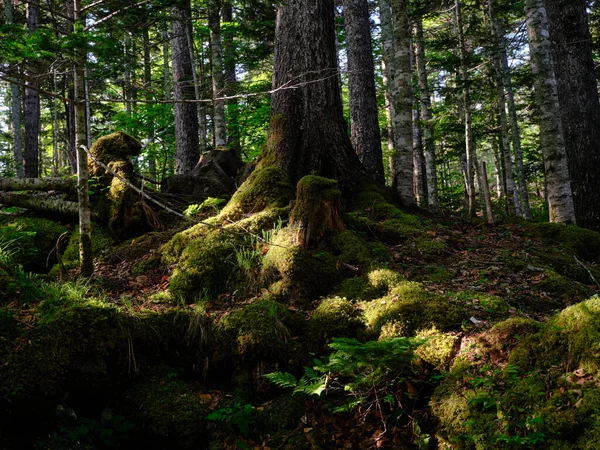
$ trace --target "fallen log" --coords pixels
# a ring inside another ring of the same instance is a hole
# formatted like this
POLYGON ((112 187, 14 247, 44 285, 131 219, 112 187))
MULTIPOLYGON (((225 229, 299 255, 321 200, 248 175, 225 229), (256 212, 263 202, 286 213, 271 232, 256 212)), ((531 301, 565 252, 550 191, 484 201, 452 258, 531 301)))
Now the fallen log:
POLYGON ((78 217, 78 203, 76 202, 65 200, 56 196, 46 195, 31 195, 18 193, 0 192, 0 205, 12 206, 29 209, 34 211, 55 214, 70 217, 78 217))
POLYGON ((76 180, 73 178, 64 178, 52 177, 50 178, 0 178, 0 191, 48 191, 55 190, 65 192, 72 194, 76 193, 76 180))

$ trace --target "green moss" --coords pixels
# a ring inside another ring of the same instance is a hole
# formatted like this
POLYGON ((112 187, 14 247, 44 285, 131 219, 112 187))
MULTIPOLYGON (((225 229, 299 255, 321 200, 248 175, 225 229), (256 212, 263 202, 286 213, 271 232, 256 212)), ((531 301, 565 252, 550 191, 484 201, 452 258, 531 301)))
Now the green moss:
POLYGON ((192 241, 199 239, 216 230, 220 227, 218 217, 213 217, 203 221, 204 223, 197 224, 183 231, 176 234, 165 244, 160 249, 162 259, 165 264, 171 264, 176 263, 184 250, 192 241))
POLYGON ((360 319, 359 315, 353 304, 345 298, 335 297, 323 299, 313 313, 310 323, 310 332, 312 340, 316 342, 319 348, 330 341, 334 337, 357 337, 364 328, 364 325, 360 319))
POLYGON ((455 335, 440 332, 436 327, 433 327, 417 332, 416 337, 423 340, 423 344, 416 348, 415 353, 418 357, 434 366, 439 370, 447 369, 452 359, 455 355, 457 350, 457 344, 459 340, 455 335))
POLYGON ((311 297, 332 287, 340 278, 337 258, 329 252, 320 250, 304 250, 298 247, 295 241, 297 237, 296 231, 288 227, 278 231, 273 239, 273 244, 263 258, 263 278, 268 279, 274 276, 281 278, 285 284, 287 291, 297 298, 306 296, 311 297))
POLYGON ((428 292, 421 283, 411 282, 403 282, 392 289, 387 296, 359 304, 363 310, 363 315, 369 331, 375 335, 379 335, 385 323, 395 323, 397 335, 409 336, 414 334, 417 330, 434 326, 443 331, 459 327, 463 320, 468 319, 468 309, 441 296, 428 292))
POLYGON ((250 176, 238 189, 229 202, 222 211, 219 216, 221 222, 226 220, 235 221, 241 219, 244 215, 258 212, 263 210, 268 207, 281 208, 286 207, 294 197, 294 190, 281 170, 273 167, 267 167, 267 168, 255 170, 250 176))
POLYGON ((579 284, 570 279, 563 276, 551 270, 545 270, 541 282, 535 285, 536 290, 549 294, 553 297, 557 297, 565 301, 572 302, 586 297, 588 293, 586 289, 579 284))
MULTIPOLYGON (((116 160, 122 160, 129 161, 130 156, 138 156, 142 149, 142 145, 138 140, 127 134, 122 132, 117 132, 102 137, 95 141, 90 149, 90 153, 97 159, 106 164, 108 164, 116 160)), ((98 165, 91 159, 89 162, 91 176, 102 176, 106 174, 105 169, 98 165)), ((132 171, 133 166, 129 163, 132 171)))
POLYGON ((367 280, 361 277, 354 277, 352 278, 348 278, 342 281, 334 291, 341 297, 356 300, 365 300, 374 298, 381 295, 367 280))
POLYGON ((405 280, 403 278, 399 273, 387 268, 381 268, 379 269, 375 269, 371 271, 367 274, 367 278, 372 286, 383 294, 384 293, 388 293, 390 290, 403 284, 405 280))
POLYGON ((181 295, 188 301, 192 301, 201 297, 214 297, 221 293, 235 270, 235 266, 231 260, 236 244, 234 236, 223 232, 219 230, 215 230, 200 238, 194 240, 187 245, 183 251, 175 269, 172 274, 169 288, 170 292, 176 295, 181 295))
POLYGON ((374 263, 374 258, 366 242, 353 232, 349 230, 343 231, 333 238, 333 246, 338 249, 340 253, 339 259, 348 265, 356 266, 363 271, 369 269, 374 263))
POLYGON ((559 245, 565 249, 569 250, 580 258, 589 261, 594 261, 600 257, 600 233, 591 230, 569 225, 550 223, 541 223, 530 225, 534 231, 538 233, 549 243, 553 245, 559 245))
MULTIPOLYGON (((106 229, 97 223, 92 223, 92 252, 95 258, 101 255, 114 244, 114 240, 106 229)), ((63 266, 68 270, 77 267, 79 264, 79 232, 77 227, 76 230, 72 233, 67 246, 62 257, 63 266)))
POLYGON ((147 379, 141 381, 125 393, 125 402, 129 416, 142 426, 146 430, 159 437, 168 437, 172 443, 176 443, 183 447, 188 448, 202 440, 206 433, 205 426, 203 419, 209 413, 206 405, 202 404, 199 397, 189 384, 179 379, 176 370, 165 368, 147 379))
POLYGON ((298 319, 284 305, 268 299, 262 299, 250 304, 241 309, 233 311, 221 319, 216 326, 221 355, 234 355, 241 358, 240 362, 247 362, 268 361, 286 363, 295 358, 299 348, 299 344, 294 338, 296 330, 299 325, 298 319))
POLYGON ((484 292, 468 290, 462 290, 451 295, 459 302, 475 312, 476 311, 480 317, 488 317, 492 318, 505 317, 510 308, 506 301, 500 297, 490 294, 484 292))

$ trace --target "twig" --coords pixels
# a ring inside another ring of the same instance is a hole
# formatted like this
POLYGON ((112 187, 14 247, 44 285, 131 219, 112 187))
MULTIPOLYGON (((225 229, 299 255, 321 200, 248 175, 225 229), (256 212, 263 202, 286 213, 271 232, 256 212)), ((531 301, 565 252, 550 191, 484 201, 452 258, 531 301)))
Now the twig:
POLYGON ((576 263, 580 265, 581 267, 585 269, 590 277, 590 278, 600 289, 600 284, 593 275, 591 271, 588 268, 582 261, 578 259, 576 255, 573 255, 574 260, 575 258, 576 263))

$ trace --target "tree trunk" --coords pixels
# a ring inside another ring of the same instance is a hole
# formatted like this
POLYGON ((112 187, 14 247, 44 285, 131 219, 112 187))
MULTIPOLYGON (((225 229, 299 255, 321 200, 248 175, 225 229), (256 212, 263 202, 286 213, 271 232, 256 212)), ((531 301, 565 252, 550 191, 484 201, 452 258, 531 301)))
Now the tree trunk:
MULTIPOLYGON (((37 68, 35 63, 30 63, 27 71, 30 79, 26 84, 25 93, 24 118, 25 137, 23 158, 24 160, 24 177, 37 177, 39 172, 39 137, 40 115, 40 98, 39 91, 40 83, 36 80, 38 75, 37 68)), ((36 32, 39 24, 39 4, 37 0, 33 0, 27 3, 27 27, 30 33, 36 32)))
POLYGON ((437 180, 435 160, 435 145, 433 131, 431 108, 431 98, 429 89, 428 78, 426 67, 425 51, 422 20, 422 16, 417 16, 415 20, 416 35, 415 50, 416 62, 420 95, 421 115, 422 124, 426 177, 427 195, 428 205, 431 210, 436 211, 440 209, 439 199, 437 185, 437 180))
POLYGON ((540 137, 545 169, 550 219, 551 222, 566 223, 576 223, 564 138, 559 105, 556 79, 551 54, 551 46, 548 37, 548 26, 546 18, 546 13, 541 0, 525 0, 525 7, 529 40, 531 64, 534 77, 535 96, 540 118, 540 137))
POLYGON ((223 51, 220 25, 222 0, 208 0, 208 24, 210 32, 210 38, 212 69, 213 102, 214 112, 213 120, 214 130, 214 143, 215 147, 226 146, 226 131, 224 102, 223 98, 225 94, 225 87, 223 69, 223 51))
POLYGON ((386 110, 387 134, 388 151, 390 155, 393 154, 394 147, 393 110, 393 90, 394 82, 393 78, 395 70, 393 65, 394 59, 394 52, 393 27, 391 13, 391 8, 389 0, 379 0, 379 8, 381 35, 382 57, 382 72, 385 89, 384 93, 386 110))
MULTIPOLYGON (((86 58, 85 50, 81 48, 75 48, 74 77, 75 101, 75 123, 78 179, 78 204, 80 237, 79 248, 81 275, 85 277, 91 276, 93 272, 93 263, 91 233, 91 213, 89 197, 88 181, 89 177, 88 158, 84 148, 87 142, 85 110, 85 85, 84 66, 86 58)), ((81 7, 80 0, 74 0, 74 15, 75 25, 79 22, 84 23, 81 13, 81 7)))
POLYGON ((337 74, 335 43, 333 0, 291 0, 278 7, 275 43, 273 89, 269 135, 260 163, 261 167, 274 165, 282 169, 295 184, 302 176, 312 173, 337 180, 344 191, 356 188, 368 176, 352 147, 344 121, 337 74))
POLYGON ((475 172, 478 168, 475 162, 476 158, 472 128, 472 116, 470 94, 470 83, 466 63, 466 47, 463 30, 461 6, 460 0, 455 0, 455 14, 457 33, 459 44, 460 72, 460 81, 462 85, 463 100, 463 107, 465 134, 465 153, 466 157, 465 170, 465 180, 467 211, 468 215, 472 217, 476 216, 475 203, 475 172))
POLYGON ((415 104, 415 109, 413 109, 413 184, 414 182, 413 191, 418 205, 424 207, 427 205, 427 192, 425 168, 422 135, 420 124, 420 114, 419 105, 415 104))
POLYGON ((406 205, 415 205, 415 198, 413 188, 413 163, 412 146, 413 140, 412 117, 412 76, 410 42, 410 28, 406 0, 392 0, 392 16, 394 27, 394 45, 395 49, 394 68, 393 115, 395 152, 393 158, 392 185, 402 203, 406 205))
POLYGON ((351 139, 355 150, 364 166, 374 179, 383 184, 384 180, 383 158, 381 148, 381 137, 379 128, 378 111, 375 86, 373 59, 368 5, 367 0, 343 0, 343 12, 347 43, 348 79, 351 139))
MULTIPOLYGON (((229 97, 235 95, 237 89, 236 66, 236 49, 234 41, 234 36, 232 30, 225 30, 223 34, 224 70, 225 96, 229 97)), ((240 145, 240 136, 238 100, 234 98, 227 101, 227 118, 226 122, 227 126, 226 132, 227 138, 227 146, 233 150, 239 155, 241 150, 240 145)), ((222 22, 233 26, 233 9, 231 0, 224 0, 222 10, 222 22)))
MULTIPOLYGON (((10 83, 11 92, 11 120, 13 136, 13 150, 16 173, 17 177, 21 178, 24 176, 23 163, 21 132, 21 99, 19 87, 15 82, 10 83)), ((11 0, 4 0, 4 6, 6 22, 9 25, 13 23, 12 3, 11 0)))
POLYGON ((600 231, 600 106, 592 49, 592 43, 586 11, 587 2, 583 0, 573 0, 567 1, 545 0, 550 36, 554 52, 555 71, 558 85, 558 94, 569 168, 576 219, 579 226, 600 231))
POLYGON ((199 160, 199 146, 198 127, 197 106, 193 101, 195 97, 190 49, 188 44, 187 31, 187 21, 189 17, 189 2, 185 8, 173 7, 171 11, 173 16, 172 31, 172 59, 174 94, 174 100, 176 147, 176 174, 182 174, 193 169, 199 160))
POLYGON ((44 195, 38 196, 16 193, 12 193, 0 192, 0 204, 7 206, 14 206, 44 213, 56 214, 74 218, 78 217, 79 211, 78 202, 64 200, 60 198, 44 195))
MULTIPOLYGON (((150 53, 151 47, 148 28, 144 26, 142 30, 143 50, 144 87, 144 89, 146 102, 145 107, 148 111, 151 107, 151 103, 153 99, 152 88, 152 68, 151 55, 150 53)), ((156 162, 154 151, 148 151, 145 156, 148 162, 148 170, 150 179, 154 181, 157 177, 156 162)), ((151 120, 148 124, 148 133, 152 140, 154 136, 154 125, 151 120)))
POLYGON ((0 178, 0 191, 45 191, 56 190, 69 193, 75 193, 76 184, 73 179, 53 178, 0 178))
MULTIPOLYGON (((67 154, 72 175, 77 173, 77 154, 76 145, 75 122, 75 93, 73 84, 74 77, 74 73, 67 73, 64 78, 65 88, 69 101, 65 103, 65 109, 68 140, 68 145, 67 154)), ((67 16, 71 18, 75 18, 75 9, 74 0, 66 0, 66 6, 67 16)), ((66 23, 66 34, 72 34, 74 31, 73 21, 67 20, 66 23)))

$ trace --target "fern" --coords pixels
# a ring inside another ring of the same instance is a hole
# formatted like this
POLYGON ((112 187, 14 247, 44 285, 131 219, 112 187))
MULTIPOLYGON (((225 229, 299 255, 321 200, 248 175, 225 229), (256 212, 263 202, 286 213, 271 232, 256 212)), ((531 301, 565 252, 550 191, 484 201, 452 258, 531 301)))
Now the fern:
POLYGON ((298 382, 292 374, 284 372, 276 372, 264 375, 270 382, 282 388, 294 388, 294 389, 298 386, 298 382))

